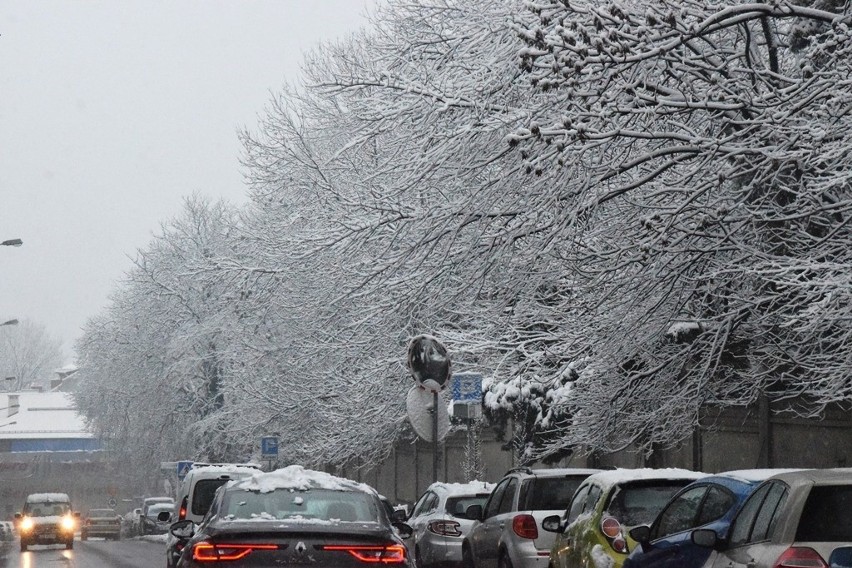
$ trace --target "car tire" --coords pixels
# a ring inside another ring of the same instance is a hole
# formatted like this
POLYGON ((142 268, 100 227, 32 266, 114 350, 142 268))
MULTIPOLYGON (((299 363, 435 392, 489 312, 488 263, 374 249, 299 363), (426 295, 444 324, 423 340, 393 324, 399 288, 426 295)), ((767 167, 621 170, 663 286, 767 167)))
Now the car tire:
POLYGON ((88 535, 85 533, 81 533, 81 541, 86 541, 88 539, 88 535))
POLYGON ((20 544, 20 551, 22 552, 26 552, 27 550, 28 545, 24 542, 22 541, 20 544))
POLYGON ((426 567, 423 562, 421 554, 419 547, 415 547, 415 557, 414 559, 416 568, 426 568, 426 567))
POLYGON ((120 533, 118 534, 116 534, 114 538, 115 541, 121 541, 122 538, 120 533))
POLYGON ((498 568, 513 568, 512 562, 508 555, 507 551, 503 551, 500 556, 498 562, 498 568))
POLYGON ((476 568, 475 563, 473 556, 472 551, 469 545, 465 543, 462 550, 462 568, 476 568))
POLYGON ((73 548, 74 543, 72 539, 71 541, 66 542, 65 545, 66 550, 72 550, 73 548))

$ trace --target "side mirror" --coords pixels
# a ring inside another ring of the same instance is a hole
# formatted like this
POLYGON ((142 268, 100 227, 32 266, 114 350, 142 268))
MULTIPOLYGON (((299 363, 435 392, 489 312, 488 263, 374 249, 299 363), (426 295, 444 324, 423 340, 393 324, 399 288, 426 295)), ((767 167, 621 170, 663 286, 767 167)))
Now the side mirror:
POLYGON ((691 541, 698 546, 705 548, 716 549, 719 543, 719 540, 715 531, 708 529, 696 529, 691 534, 691 541))
POLYGON ((473 520, 483 520, 482 517, 483 513, 483 509, 481 505, 476 504, 468 507, 465 512, 467 518, 473 520))
POLYGON ((639 543, 644 545, 650 541, 650 535, 651 531, 649 526, 645 525, 641 525, 635 527, 628 532, 629 536, 635 541, 639 543))
POLYGON ((171 513, 167 511, 163 511, 158 514, 157 519, 158 521, 163 522, 168 522, 171 518, 171 513))
POLYGON ((541 522, 542 529, 549 532, 558 533, 562 532, 561 529, 561 517, 558 515, 552 515, 544 518, 541 522))
POLYGON ((404 510, 398 510, 394 510, 391 517, 391 521, 394 523, 402 523, 408 518, 404 510))
POLYGON ((194 535, 195 529, 193 521, 187 519, 173 523, 169 529, 170 534, 181 540, 186 540, 190 538, 194 535))
POLYGON ((392 525, 402 539, 407 539, 413 536, 414 532, 413 528, 409 525, 403 522, 393 522, 392 525))

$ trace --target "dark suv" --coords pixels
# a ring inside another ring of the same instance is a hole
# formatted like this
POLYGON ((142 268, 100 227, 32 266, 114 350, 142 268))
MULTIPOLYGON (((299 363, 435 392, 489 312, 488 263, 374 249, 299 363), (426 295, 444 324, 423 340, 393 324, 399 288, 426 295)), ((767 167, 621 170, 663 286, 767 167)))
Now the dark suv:
POLYGON ((480 521, 471 530, 464 542, 462 551, 465 568, 547 568, 550 551, 555 535, 541 529, 541 520, 550 515, 560 514, 567 508, 575 491, 588 476, 599 471, 595 469, 556 468, 546 469, 517 468, 509 471, 496 486, 483 507, 476 505, 469 507, 467 517, 480 521))

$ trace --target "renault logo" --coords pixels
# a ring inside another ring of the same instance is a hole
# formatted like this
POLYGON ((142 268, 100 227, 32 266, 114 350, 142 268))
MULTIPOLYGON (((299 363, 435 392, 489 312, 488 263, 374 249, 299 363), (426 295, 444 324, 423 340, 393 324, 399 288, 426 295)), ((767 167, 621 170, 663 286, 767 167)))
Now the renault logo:
POLYGON ((295 547, 295 551, 300 555, 304 554, 307 548, 304 542, 299 541, 295 547))

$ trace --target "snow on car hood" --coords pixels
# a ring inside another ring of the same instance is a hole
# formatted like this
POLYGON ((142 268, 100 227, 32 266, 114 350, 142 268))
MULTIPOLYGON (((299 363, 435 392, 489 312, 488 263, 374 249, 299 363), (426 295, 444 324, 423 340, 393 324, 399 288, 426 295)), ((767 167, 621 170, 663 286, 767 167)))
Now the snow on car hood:
POLYGON ((261 472, 253 473, 250 477, 231 482, 231 487, 252 491, 258 491, 262 493, 283 489, 305 491, 311 489, 349 490, 355 490, 370 493, 376 493, 374 489, 368 485, 332 475, 324 472, 310 470, 298 465, 293 465, 267 473, 261 472))

